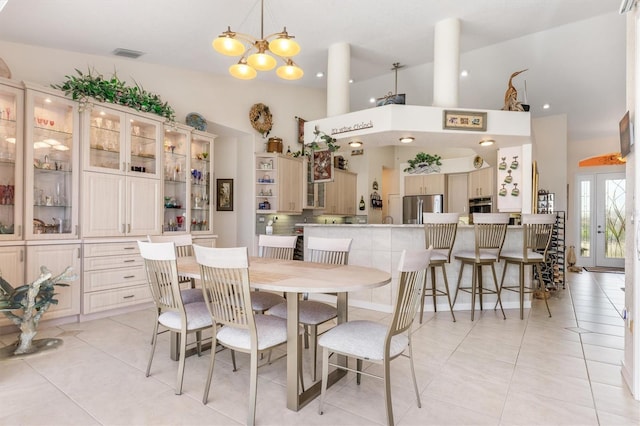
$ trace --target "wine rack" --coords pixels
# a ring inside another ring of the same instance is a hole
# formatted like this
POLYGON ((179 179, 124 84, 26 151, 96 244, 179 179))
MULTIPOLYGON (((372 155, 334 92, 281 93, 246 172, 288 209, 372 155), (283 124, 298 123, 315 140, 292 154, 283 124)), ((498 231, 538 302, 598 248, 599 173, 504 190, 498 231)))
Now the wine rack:
POLYGON ((543 281, 547 289, 556 290, 562 286, 562 290, 566 288, 566 255, 565 238, 566 212, 562 211, 555 212, 556 220, 552 233, 550 245, 547 254, 546 262, 541 265, 542 273, 542 277, 539 277, 536 269, 534 267, 534 279, 543 281))

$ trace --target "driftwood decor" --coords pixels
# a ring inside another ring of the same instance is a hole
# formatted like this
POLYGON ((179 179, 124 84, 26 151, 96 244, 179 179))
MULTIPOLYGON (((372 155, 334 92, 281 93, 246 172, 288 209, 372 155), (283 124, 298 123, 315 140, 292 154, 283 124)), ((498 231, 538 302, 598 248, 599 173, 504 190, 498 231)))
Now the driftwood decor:
POLYGON ((513 78, 528 70, 526 69, 512 73, 508 82, 508 87, 505 93, 504 100, 504 105, 502 110, 509 111, 525 111, 525 108, 522 103, 517 100, 517 91, 515 87, 512 82, 513 78))
POLYGON ((59 339, 49 339, 33 340, 36 334, 39 321, 52 304, 59 303, 55 297, 54 286, 69 286, 64 281, 71 281, 76 279, 71 267, 67 267, 62 273, 54 277, 46 267, 42 265, 40 276, 31 283, 14 288, 6 281, 0 277, 0 309, 15 325, 19 326, 21 333, 16 343, 0 350, 0 359, 15 356, 32 354, 43 350, 58 346, 63 342, 59 339))

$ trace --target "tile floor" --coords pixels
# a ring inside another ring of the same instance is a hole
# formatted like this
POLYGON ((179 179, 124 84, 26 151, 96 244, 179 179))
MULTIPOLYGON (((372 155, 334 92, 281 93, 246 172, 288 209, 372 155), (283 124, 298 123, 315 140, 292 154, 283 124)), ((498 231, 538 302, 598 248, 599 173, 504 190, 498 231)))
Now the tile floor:
MULTIPOLYGON (((624 299, 624 275, 585 273, 568 275, 568 289, 557 292, 550 300, 553 317, 548 319, 543 301, 537 300, 521 322, 517 309, 508 311, 506 321, 493 311, 482 312, 473 323, 468 312, 458 312, 455 324, 447 312, 426 315, 424 323, 416 328, 413 341, 418 382, 421 392, 422 408, 417 408, 410 380, 408 362, 400 357, 392 363, 395 422, 400 425, 640 425, 640 402, 633 400, 621 377, 620 368, 623 346, 623 324, 619 313, 624 299)), ((183 396, 173 394, 177 365, 168 359, 168 335, 160 338, 150 378, 144 376, 149 349, 152 311, 146 310, 104 319, 43 329, 38 337, 60 337, 65 340, 62 347, 45 355, 0 363, 0 425, 150 425, 243 424, 246 418, 248 380, 246 356, 238 354, 239 372, 232 373, 228 350, 219 354, 208 404, 203 406, 201 400, 210 353, 187 359, 183 396)), ((262 425, 364 425, 386 423, 382 387, 375 379, 364 377, 359 387, 352 373, 329 390, 324 416, 317 415, 318 400, 296 413, 285 409, 285 363, 280 361, 260 370, 258 389, 257 424, 262 425)), ((350 319, 365 318, 384 321, 389 315, 353 308, 350 319)), ((0 336, 0 345, 10 344, 16 335, 0 336)))

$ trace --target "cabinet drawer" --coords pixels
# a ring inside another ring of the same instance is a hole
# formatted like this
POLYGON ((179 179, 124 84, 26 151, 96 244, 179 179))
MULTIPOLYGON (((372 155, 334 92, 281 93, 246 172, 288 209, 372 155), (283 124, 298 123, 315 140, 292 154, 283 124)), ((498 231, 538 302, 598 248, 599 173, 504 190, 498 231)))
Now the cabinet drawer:
POLYGON ((143 285, 128 288, 102 291, 84 294, 83 314, 88 314, 142 303, 151 302, 152 299, 148 285, 143 285))
POLYGON ((110 256, 139 254, 137 242, 120 243, 94 244, 85 244, 84 249, 84 257, 110 256))
POLYGON ((144 262, 141 256, 137 255, 129 255, 125 256, 114 256, 96 257, 84 258, 84 270, 87 271, 100 270, 116 268, 134 267, 143 266, 144 262))
POLYGON ((94 291, 117 288, 128 287, 136 285, 147 285, 147 279, 143 265, 138 267, 124 268, 113 270, 85 271, 83 277, 84 291, 85 293, 94 291))

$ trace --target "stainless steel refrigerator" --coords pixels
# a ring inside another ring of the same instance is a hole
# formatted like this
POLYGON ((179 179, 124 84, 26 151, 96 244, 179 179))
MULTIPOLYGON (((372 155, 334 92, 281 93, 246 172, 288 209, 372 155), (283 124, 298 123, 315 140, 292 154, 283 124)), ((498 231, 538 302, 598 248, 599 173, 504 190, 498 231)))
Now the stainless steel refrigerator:
POLYGON ((443 197, 442 193, 437 195, 423 195, 403 196, 403 224, 422 224, 423 220, 422 213, 432 212, 441 213, 443 212, 443 197))

